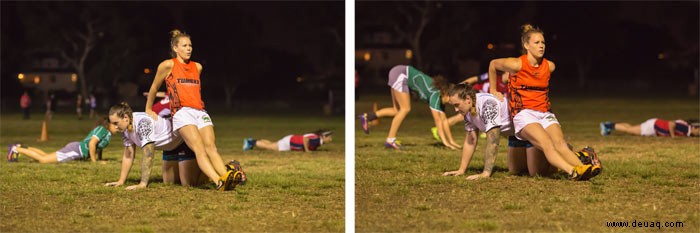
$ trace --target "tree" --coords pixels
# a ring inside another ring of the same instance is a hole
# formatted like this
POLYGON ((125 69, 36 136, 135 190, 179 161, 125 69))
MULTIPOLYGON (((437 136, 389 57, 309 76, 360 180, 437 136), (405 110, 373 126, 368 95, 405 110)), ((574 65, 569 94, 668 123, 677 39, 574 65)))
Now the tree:
POLYGON ((399 36, 411 46, 415 59, 415 65, 424 69, 428 69, 423 65, 422 40, 423 34, 426 27, 431 20, 436 11, 436 4, 430 1, 424 1, 420 2, 400 2, 396 3, 396 8, 404 21, 393 23, 393 29, 399 36))

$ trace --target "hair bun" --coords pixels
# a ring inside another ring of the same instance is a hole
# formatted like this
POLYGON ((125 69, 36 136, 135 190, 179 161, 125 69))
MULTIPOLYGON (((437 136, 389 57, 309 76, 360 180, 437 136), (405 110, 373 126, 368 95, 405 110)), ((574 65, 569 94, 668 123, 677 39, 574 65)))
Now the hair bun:
POLYGON ((170 31, 171 37, 174 38, 183 33, 179 30, 177 29, 173 29, 175 30, 170 31))

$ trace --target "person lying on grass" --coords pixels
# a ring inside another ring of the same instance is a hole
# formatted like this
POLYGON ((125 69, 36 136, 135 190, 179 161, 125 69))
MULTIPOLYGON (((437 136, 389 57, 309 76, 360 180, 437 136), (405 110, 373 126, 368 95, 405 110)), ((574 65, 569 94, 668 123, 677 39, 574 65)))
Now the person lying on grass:
POLYGON ((7 157, 9 162, 17 162, 19 155, 24 155, 41 163, 54 163, 65 162, 73 160, 85 160, 89 159, 93 162, 97 162, 97 155, 101 153, 103 148, 107 147, 110 142, 111 135, 116 132, 116 128, 109 124, 109 120, 105 117, 97 122, 96 127, 81 141, 76 141, 68 143, 61 149, 51 153, 47 153, 40 149, 33 147, 29 147, 21 143, 9 145, 7 157))
POLYGON ((658 118, 651 118, 640 124, 636 125, 631 125, 630 123, 622 122, 615 123, 607 121, 600 123, 601 135, 606 136, 610 134, 615 130, 629 134, 640 136, 649 136, 672 137, 670 138, 679 137, 696 137, 700 136, 700 123, 697 119, 683 120, 679 119, 672 121, 670 121, 658 118))
POLYGON ((332 142, 332 131, 325 129, 320 129, 311 133, 301 134, 294 134, 288 135, 276 142, 264 139, 258 139, 248 138, 244 139, 243 148, 244 151, 250 150, 257 147, 269 150, 280 151, 301 151, 308 152, 317 150, 322 145, 332 142))

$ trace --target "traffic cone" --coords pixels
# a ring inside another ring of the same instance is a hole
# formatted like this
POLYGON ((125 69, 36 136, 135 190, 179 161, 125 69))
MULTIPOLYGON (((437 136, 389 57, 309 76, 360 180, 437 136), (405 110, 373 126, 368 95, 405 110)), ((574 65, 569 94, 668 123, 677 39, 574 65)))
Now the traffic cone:
MULTIPOLYGON (((380 122, 378 117, 377 119, 370 121, 370 125, 373 126, 378 126, 380 122)), ((377 102, 374 102, 373 105, 373 112, 375 112, 375 114, 378 110, 378 106, 377 102)))
POLYGON ((44 120, 42 125, 42 129, 40 138, 38 140, 39 142, 43 142, 48 141, 48 135, 47 122, 48 121, 44 120))

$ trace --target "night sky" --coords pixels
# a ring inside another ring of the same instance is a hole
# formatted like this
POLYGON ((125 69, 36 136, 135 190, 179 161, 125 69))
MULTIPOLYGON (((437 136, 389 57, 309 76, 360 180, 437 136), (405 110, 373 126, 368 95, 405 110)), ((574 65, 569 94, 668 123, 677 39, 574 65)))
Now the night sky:
MULTIPOLYGON (((343 1, 325 2, 34 2, 24 3, 2 1, 1 62, 2 98, 17 98, 22 93, 15 75, 29 69, 28 65, 36 54, 56 46, 64 46, 61 33, 84 29, 80 25, 82 16, 99 19, 96 29, 102 34, 86 63, 88 78, 94 87, 112 87, 115 83, 128 82, 137 83, 141 89, 147 89, 154 74, 144 75, 143 68, 155 69, 162 60, 169 58, 169 31, 177 27, 191 35, 194 47, 193 59, 204 65, 203 81, 204 97, 211 100, 220 98, 226 87, 236 87, 234 97, 238 99, 278 99, 305 95, 317 91, 313 86, 342 89, 344 74, 344 5, 343 1)), ((573 89, 578 87, 581 63, 587 65, 585 88, 595 91, 615 90, 629 84, 641 90, 653 87, 683 88, 695 80, 698 67, 699 1, 669 2, 642 1, 548 2, 532 1, 482 2, 446 1, 434 2, 435 10, 422 37, 426 72, 444 74, 453 81, 459 81, 457 60, 473 59, 480 63, 482 72, 492 58, 519 55, 519 26, 528 21, 544 30, 547 43, 546 57, 558 63, 552 84, 573 89), (515 43, 515 50, 485 50, 487 43, 515 43)), ((370 31, 383 30, 392 31, 395 25, 410 29, 410 23, 400 13, 401 8, 409 7, 407 2, 380 2, 358 1, 355 5, 356 48, 367 46, 360 38, 370 31)))
MULTIPOLYGON (((699 1, 671 2, 649 1, 638 2, 626 1, 584 1, 580 2, 564 1, 552 2, 534 1, 481 2, 448 1, 433 3, 429 21, 421 38, 425 63, 421 68, 429 74, 444 74, 454 82, 465 78, 458 75, 458 60, 474 59, 481 64, 480 71, 485 72, 491 59, 505 57, 516 57, 520 55, 520 25, 530 23, 541 28, 544 32, 547 45, 545 57, 555 62, 558 66, 552 79, 552 85, 573 90, 586 89, 586 92, 595 92, 656 90, 662 87, 674 90, 665 93, 685 92, 687 86, 697 78, 698 61, 699 1), (515 44, 516 48, 511 50, 499 49, 491 50, 485 49, 488 43, 498 44, 507 43, 515 44), (581 88, 578 84, 579 64, 588 64, 585 82, 581 88), (661 53, 664 59, 658 59, 661 53)), ((370 43, 363 44, 362 37, 371 32, 387 31, 396 36, 395 25, 410 29, 419 18, 417 11, 411 9, 412 4, 404 2, 364 2, 356 2, 356 40, 358 48, 377 46, 370 43), (409 21, 401 12, 410 12, 413 16, 409 21)), ((409 44, 403 41, 404 47, 409 44)))
POLYGON ((193 46, 193 60, 201 63, 205 67, 202 75, 204 98, 213 102, 221 99, 226 85, 236 88, 235 98, 278 98, 282 95, 291 96, 310 91, 303 85, 343 83, 344 17, 344 5, 343 1, 323 2, 97 2, 8 2, 2 1, 2 97, 22 95, 17 80, 17 73, 29 70, 28 64, 38 52, 45 51, 52 47, 65 46, 60 33, 86 29, 80 26, 82 17, 99 20, 95 27, 103 35, 97 42, 86 63, 88 78, 96 86, 110 87, 114 82, 132 82, 147 90, 154 74, 143 75, 144 68, 155 70, 160 62, 169 58, 169 31, 177 28, 191 35, 193 46), (304 83, 297 82, 297 77, 304 77, 304 83))

